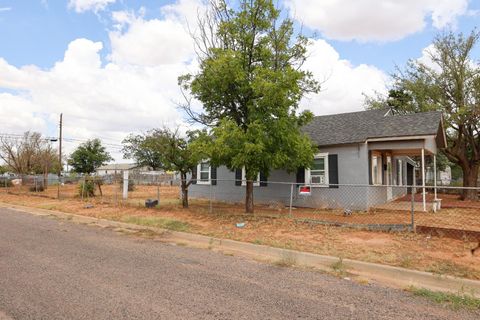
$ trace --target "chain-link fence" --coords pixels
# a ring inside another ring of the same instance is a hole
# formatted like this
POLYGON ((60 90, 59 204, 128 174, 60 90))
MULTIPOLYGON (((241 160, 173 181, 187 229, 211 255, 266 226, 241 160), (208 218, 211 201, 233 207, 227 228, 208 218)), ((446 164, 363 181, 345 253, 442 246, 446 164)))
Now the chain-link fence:
MULTIPOLYGON (((253 182, 253 193, 254 215, 258 217, 291 219, 292 223, 300 223, 382 231, 414 231, 438 236, 469 240, 480 240, 480 201, 476 200, 480 197, 480 188, 417 186, 337 184, 310 186, 289 182, 253 182)), ((173 210, 182 210, 181 193, 181 181, 168 174, 161 175, 135 174, 127 178, 119 175, 63 177, 40 176, 0 177, 0 190, 4 188, 4 194, 47 198, 84 203, 101 203, 115 206, 120 205, 139 208, 147 206, 173 210)), ((241 180, 223 180, 217 179, 210 181, 189 181, 188 191, 189 199, 189 211, 206 214, 246 216, 245 207, 246 182, 241 180)))

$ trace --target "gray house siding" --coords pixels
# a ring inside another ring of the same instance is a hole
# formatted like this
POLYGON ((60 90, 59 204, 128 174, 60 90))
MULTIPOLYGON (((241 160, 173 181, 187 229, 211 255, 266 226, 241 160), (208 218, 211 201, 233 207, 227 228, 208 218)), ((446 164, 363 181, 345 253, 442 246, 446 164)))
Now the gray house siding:
MULTIPOLYGON (((370 195, 369 178, 369 166, 367 145, 362 143, 335 147, 321 148, 320 153, 336 154, 338 158, 338 183, 341 185, 336 188, 322 187, 313 187, 311 196, 299 196, 295 186, 293 201, 293 206, 319 208, 348 208, 354 210, 366 210, 371 202, 375 202, 370 195)), ((193 184, 189 188, 189 195, 193 198, 207 198, 211 197, 216 200, 231 202, 243 202, 245 195, 245 187, 235 185, 235 172, 223 166, 216 169, 217 177, 216 185, 193 184)), ((290 199, 291 183, 296 183, 296 173, 288 173, 283 170, 274 170, 269 174, 267 186, 254 186, 254 198, 256 203, 280 202, 288 206, 290 199), (280 182, 288 184, 274 183, 280 182)))

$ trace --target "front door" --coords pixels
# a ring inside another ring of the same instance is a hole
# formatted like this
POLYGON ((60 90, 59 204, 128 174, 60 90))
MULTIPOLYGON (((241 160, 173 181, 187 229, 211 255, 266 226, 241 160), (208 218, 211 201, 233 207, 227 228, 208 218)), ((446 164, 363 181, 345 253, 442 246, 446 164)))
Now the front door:
POLYGON ((411 194, 412 190, 412 187, 414 183, 414 166, 409 163, 407 163, 407 187, 408 185, 407 192, 409 194, 411 194))

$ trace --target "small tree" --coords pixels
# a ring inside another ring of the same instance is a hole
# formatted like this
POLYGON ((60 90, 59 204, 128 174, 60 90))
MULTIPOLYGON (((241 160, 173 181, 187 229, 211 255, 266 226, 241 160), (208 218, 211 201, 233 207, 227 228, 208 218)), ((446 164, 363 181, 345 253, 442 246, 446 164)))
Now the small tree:
POLYGON ((311 140, 300 131, 300 127, 308 122, 313 117, 310 112, 297 113, 299 101, 307 92, 319 92, 319 83, 314 80, 311 72, 301 69, 306 57, 306 50, 308 39, 300 35, 295 36, 292 20, 284 17, 271 0, 240 0, 238 6, 230 7, 225 0, 211 0, 209 13, 204 17, 200 17, 199 36, 195 38, 200 68, 197 74, 187 74, 179 78, 180 86, 203 104, 204 113, 198 114, 192 109, 188 98, 184 108, 193 120, 200 122, 212 128, 211 163, 226 165, 229 169, 245 168, 246 184, 245 207, 246 212, 253 213, 253 182, 261 171, 267 176, 272 169, 285 169, 293 171, 302 166, 309 167, 313 160, 313 150, 311 140))
POLYGON ((145 166, 150 167, 154 170, 158 170, 163 168, 162 147, 158 146, 158 142, 162 140, 162 137, 156 137, 160 133, 156 130, 152 130, 143 134, 132 134, 123 140, 123 147, 122 151, 125 159, 134 159, 139 166, 145 166))
POLYGON ((58 152, 50 143, 49 139, 43 138, 40 133, 34 132, 25 132, 22 137, 0 137, 0 158, 5 161, 7 169, 22 175, 31 174, 44 174, 44 180, 43 184, 45 189, 48 187, 48 173, 58 171, 60 164, 58 160, 58 152))
POLYGON ((184 208, 188 208, 188 187, 194 182, 193 175, 193 170, 195 170, 197 164, 205 155, 197 142, 199 136, 204 133, 198 132, 188 132, 186 137, 181 136, 178 129, 174 130, 166 128, 155 129, 142 136, 137 136, 133 139, 124 139, 124 155, 127 157, 132 156, 137 163, 145 163, 146 158, 152 159, 149 155, 155 155, 155 162, 151 162, 155 168, 162 169, 166 171, 174 171, 180 173, 181 182, 182 204, 184 208), (187 180, 188 174, 192 174, 191 178, 187 180), (135 145, 132 145, 132 141, 135 141, 135 145), (135 150, 135 152, 130 151, 135 150))
POLYGON ((77 148, 70 156, 68 160, 68 164, 72 167, 72 171, 79 173, 88 174, 94 173, 97 168, 114 159, 110 155, 106 150, 99 139, 93 139, 81 144, 77 148))

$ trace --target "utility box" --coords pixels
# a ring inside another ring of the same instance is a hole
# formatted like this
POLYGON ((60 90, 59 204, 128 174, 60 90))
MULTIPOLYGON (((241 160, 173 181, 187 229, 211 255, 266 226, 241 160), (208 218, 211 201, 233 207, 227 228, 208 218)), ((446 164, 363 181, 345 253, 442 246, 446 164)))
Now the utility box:
POLYGON ((159 203, 157 199, 149 199, 145 200, 145 207, 148 208, 152 208, 156 207, 159 203))

